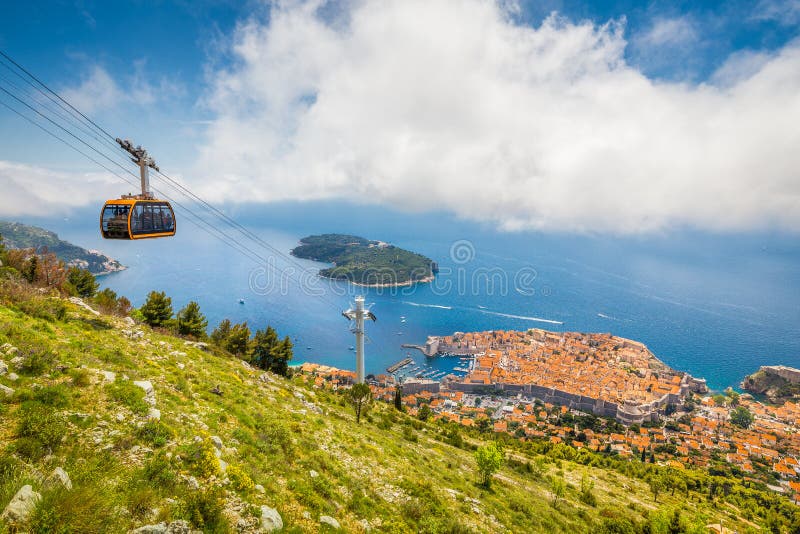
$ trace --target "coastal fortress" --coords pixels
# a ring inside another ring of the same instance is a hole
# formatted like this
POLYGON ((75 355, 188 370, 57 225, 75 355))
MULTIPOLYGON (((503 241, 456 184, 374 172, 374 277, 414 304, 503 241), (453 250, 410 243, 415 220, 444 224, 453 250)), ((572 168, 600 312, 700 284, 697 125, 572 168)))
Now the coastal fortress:
POLYGON ((472 362, 469 373, 463 378, 447 380, 443 385, 450 390, 476 392, 492 390, 538 398, 543 401, 602 416, 613 417, 626 424, 654 421, 672 404, 682 404, 688 393, 707 393, 705 380, 671 369, 656 358, 644 344, 608 334, 559 333, 536 329, 524 332, 508 331, 493 331, 473 333, 456 333, 451 336, 429 338, 424 346, 414 346, 427 356, 444 355, 471 356, 472 362))

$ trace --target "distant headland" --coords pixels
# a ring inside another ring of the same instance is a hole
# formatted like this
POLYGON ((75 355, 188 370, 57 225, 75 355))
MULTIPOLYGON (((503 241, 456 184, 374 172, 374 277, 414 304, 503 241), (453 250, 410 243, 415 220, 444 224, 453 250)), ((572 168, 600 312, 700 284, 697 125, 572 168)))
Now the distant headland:
POLYGON ((70 267, 77 267, 87 270, 97 276, 124 270, 126 267, 116 260, 107 256, 96 250, 88 250, 60 239, 54 232, 37 227, 15 222, 0 221, 0 234, 6 247, 12 249, 34 249, 38 252, 45 250, 53 254, 70 267))
POLYGON ((432 281, 438 269, 437 263, 424 256, 381 241, 369 240, 358 236, 339 234, 324 234, 304 237, 290 253, 295 257, 322 262, 332 263, 333 267, 320 270, 320 276, 338 280, 345 280, 356 285, 372 287, 389 287, 404 286, 432 281))

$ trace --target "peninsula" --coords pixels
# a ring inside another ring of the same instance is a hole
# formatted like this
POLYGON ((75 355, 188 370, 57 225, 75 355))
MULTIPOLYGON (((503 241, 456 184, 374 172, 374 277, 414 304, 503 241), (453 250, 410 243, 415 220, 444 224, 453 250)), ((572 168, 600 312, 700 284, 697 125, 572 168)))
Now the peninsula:
POLYGON ((295 257, 333 264, 333 267, 323 269, 318 273, 324 277, 339 280, 345 280, 353 284, 372 287, 385 287, 404 286, 432 281, 438 267, 430 258, 395 246, 385 242, 370 240, 358 236, 339 234, 324 234, 304 237, 290 253, 295 257))
POLYGON ((53 232, 39 227, 27 225, 21 223, 0 221, 0 234, 6 247, 12 249, 33 249, 38 253, 46 251, 54 254, 68 266, 87 270, 96 276, 103 275, 123 270, 127 268, 118 261, 105 255, 98 250, 88 250, 61 239, 53 232))

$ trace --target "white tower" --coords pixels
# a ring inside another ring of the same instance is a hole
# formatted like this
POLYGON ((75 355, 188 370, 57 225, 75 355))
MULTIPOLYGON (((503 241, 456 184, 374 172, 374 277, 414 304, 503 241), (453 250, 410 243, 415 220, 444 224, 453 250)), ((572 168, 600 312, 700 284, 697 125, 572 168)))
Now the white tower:
POLYGON ((364 296, 355 296, 355 307, 343 312, 342 315, 349 320, 354 321, 355 325, 351 330, 356 335, 356 365, 357 383, 364 383, 365 379, 364 346, 364 319, 368 318, 375 322, 376 318, 372 312, 364 308, 364 296))

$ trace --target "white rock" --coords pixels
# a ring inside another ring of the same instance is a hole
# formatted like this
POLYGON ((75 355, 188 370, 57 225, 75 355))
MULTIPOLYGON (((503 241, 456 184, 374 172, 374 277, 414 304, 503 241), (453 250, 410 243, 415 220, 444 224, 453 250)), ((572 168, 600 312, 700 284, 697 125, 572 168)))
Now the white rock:
POLYGON ((4 385, 0 384, 0 393, 2 393, 7 397, 11 397, 14 393, 14 389, 11 388, 4 385))
POLYGON ((135 325, 135 321, 130 317, 126 317, 123 319, 123 323, 127 324, 125 325, 133 326, 135 325))
POLYGON ((152 406, 155 406, 156 401, 155 398, 155 392, 152 383, 149 381, 133 381, 134 385, 140 387, 145 393, 144 401, 152 406))
POLYGON ((261 505, 261 517, 260 526, 262 532, 271 532, 283 529, 283 522, 281 517, 277 510, 265 505, 261 505))
POLYGON ((223 443, 220 437, 216 436, 211 436, 210 439, 214 446, 220 451, 223 447, 223 443))
POLYGON ((57 466, 44 482, 43 487, 46 489, 54 489, 62 487, 68 490, 72 489, 72 484, 69 476, 65 470, 57 466))
POLYGON ((0 517, 1 520, 11 524, 20 523, 26 521, 38 502, 41 498, 40 494, 34 491, 30 485, 24 485, 14 496, 8 504, 0 517))
POLYGON ((103 377, 105 382, 114 382, 116 378, 116 373, 109 371, 101 370, 100 373, 103 377))
POLYGON ((200 487, 198 480, 193 476, 191 476, 187 479, 187 483, 190 489, 194 490, 198 490, 200 487))
POLYGON ((183 370, 185 367, 186 366, 182 363, 177 363, 177 367, 181 370, 183 370))
POLYGON ((20 378, 19 377, 16 373, 12 372, 8 374, 8 380, 12 381, 16 381, 20 378))
POLYGON ((119 422, 124 422, 125 420, 125 415, 122 413, 118 413, 116 416, 116 420, 119 422))
POLYGON ((16 356, 12 358, 11 357, 10 362, 12 367, 18 369, 24 361, 24 358, 20 356, 16 356))
POLYGON ((320 474, 316 471, 312 469, 313 470, 310 470, 309 474, 311 478, 317 478, 319 475, 320 474))
POLYGON ((319 518, 320 523, 329 525, 331 527, 337 530, 341 528, 339 522, 334 518, 330 516, 324 515, 319 518))
POLYGON ((262 484, 257 484, 254 486, 254 490, 260 493, 265 493, 265 489, 262 484))
POLYGON ((312 517, 310 512, 309 511, 305 511, 302 513, 302 517, 307 520, 310 520, 311 518, 312 517))
POLYGON ((4 361, 0 360, 0 377, 8 372, 8 366, 4 361))
POLYGON ((218 459, 219 464, 221 473, 224 474, 227 472, 227 468, 228 464, 223 460, 222 459, 218 459))
POLYGON ((160 410, 155 408, 150 408, 148 412, 147 417, 149 420, 153 420, 157 421, 160 420, 161 414, 160 410))
POLYGON ((130 531, 130 534, 167 534, 167 524, 163 522, 161 523, 143 526, 130 531))

